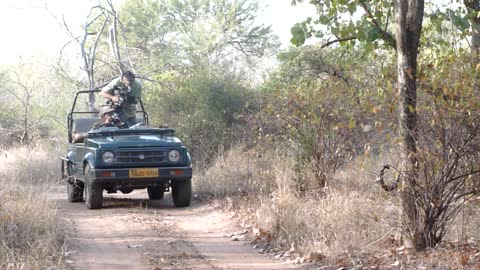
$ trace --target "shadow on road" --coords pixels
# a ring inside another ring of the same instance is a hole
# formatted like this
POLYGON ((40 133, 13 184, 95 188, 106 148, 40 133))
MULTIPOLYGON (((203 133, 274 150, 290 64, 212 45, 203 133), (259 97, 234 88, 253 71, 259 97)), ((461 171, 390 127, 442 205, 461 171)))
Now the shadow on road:
MULTIPOLYGON (((155 209, 168 211, 175 209, 175 211, 190 210, 194 210, 199 208, 202 203, 193 199, 190 206, 183 208, 178 208, 174 206, 171 196, 171 193, 166 193, 164 198, 161 200, 149 200, 146 190, 136 190, 129 194, 125 194, 119 193, 109 194, 104 191, 103 198, 102 209, 137 209, 155 209)), ((76 209, 81 208, 87 209, 84 202, 70 203, 67 200, 66 187, 59 187, 55 191, 56 196, 52 199, 56 201, 58 205, 70 205, 76 209)), ((94 212, 99 210, 90 210, 94 212)))

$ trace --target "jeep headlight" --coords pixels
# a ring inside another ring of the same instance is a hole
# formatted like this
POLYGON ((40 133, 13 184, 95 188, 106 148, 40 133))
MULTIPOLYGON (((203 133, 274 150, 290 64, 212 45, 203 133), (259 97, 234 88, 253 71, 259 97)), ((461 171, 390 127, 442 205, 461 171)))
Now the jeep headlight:
POLYGON ((168 156, 168 160, 171 162, 177 162, 179 161, 181 156, 179 151, 177 150, 171 150, 170 152, 169 150, 168 156))
POLYGON ((115 158, 115 156, 113 152, 107 151, 102 154, 102 161, 105 163, 109 163, 107 164, 113 163, 113 162, 115 158))

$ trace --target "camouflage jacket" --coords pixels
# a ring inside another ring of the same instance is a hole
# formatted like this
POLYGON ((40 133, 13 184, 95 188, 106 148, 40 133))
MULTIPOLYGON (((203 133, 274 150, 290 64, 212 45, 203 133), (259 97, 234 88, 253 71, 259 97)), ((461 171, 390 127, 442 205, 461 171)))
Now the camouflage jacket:
POLYGON ((136 113, 136 105, 141 97, 142 89, 141 85, 136 79, 132 85, 130 91, 126 88, 122 81, 122 77, 118 77, 110 82, 109 84, 102 88, 101 92, 104 92, 109 94, 118 96, 122 93, 124 93, 128 100, 134 99, 135 102, 123 104, 122 109, 123 114, 122 119, 124 122, 128 118, 135 117, 136 113))

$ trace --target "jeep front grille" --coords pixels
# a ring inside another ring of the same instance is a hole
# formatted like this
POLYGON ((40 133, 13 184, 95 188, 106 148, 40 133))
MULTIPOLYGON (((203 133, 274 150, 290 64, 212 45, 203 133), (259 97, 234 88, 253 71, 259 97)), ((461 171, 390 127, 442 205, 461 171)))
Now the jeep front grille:
POLYGON ((144 164, 161 163, 167 161, 167 151, 150 151, 120 151, 116 152, 116 164, 125 164, 140 163, 144 164))

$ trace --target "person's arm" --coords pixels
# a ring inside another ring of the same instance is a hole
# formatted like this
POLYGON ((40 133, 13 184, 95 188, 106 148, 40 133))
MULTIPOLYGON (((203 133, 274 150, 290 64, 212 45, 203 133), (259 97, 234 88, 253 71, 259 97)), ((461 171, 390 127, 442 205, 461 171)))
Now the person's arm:
POLYGON ((118 102, 118 96, 113 95, 114 92, 113 91, 118 80, 119 79, 113 79, 108 85, 103 88, 99 94, 99 96, 103 98, 112 100, 114 102, 118 102))
POLYGON ((104 98, 106 99, 110 99, 114 102, 118 102, 118 96, 115 96, 107 92, 103 92, 103 91, 99 93, 99 96, 104 98))

